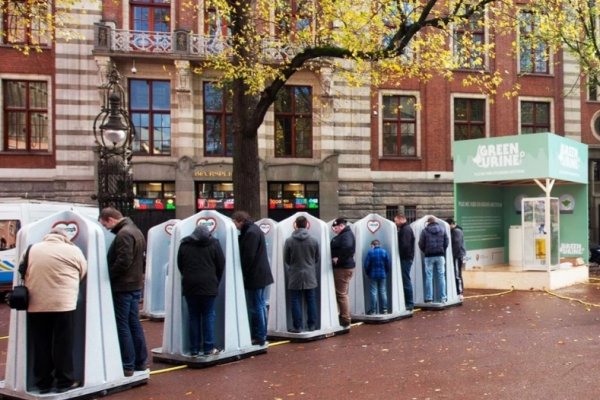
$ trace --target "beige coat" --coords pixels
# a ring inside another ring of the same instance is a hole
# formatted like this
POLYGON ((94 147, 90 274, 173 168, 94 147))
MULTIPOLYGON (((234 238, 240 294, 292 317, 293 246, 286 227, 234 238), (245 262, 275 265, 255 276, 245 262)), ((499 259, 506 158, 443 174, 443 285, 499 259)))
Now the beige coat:
POLYGON ((81 250, 64 236, 57 233, 50 233, 40 242, 33 245, 30 250, 29 257, 29 264, 25 278, 25 284, 29 290, 29 303, 28 312, 62 312, 75 310, 80 283, 87 271, 87 262, 81 250))

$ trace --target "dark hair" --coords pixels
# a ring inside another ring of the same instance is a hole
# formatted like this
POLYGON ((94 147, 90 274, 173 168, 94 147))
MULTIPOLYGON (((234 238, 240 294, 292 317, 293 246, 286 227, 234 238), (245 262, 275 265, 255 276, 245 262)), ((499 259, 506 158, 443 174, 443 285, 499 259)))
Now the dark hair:
POLYGON ((434 223, 436 222, 436 218, 432 216, 430 216, 427 221, 427 223, 434 223))
POLYGON ((345 226, 347 223, 347 221, 343 218, 340 217, 340 218, 335 219, 333 223, 332 224, 333 227, 344 224, 345 226))
POLYGON ((306 217, 301 215, 296 218, 295 223, 297 228, 306 228, 307 224, 308 221, 306 217))
POLYGON ((454 219, 450 218, 447 218, 446 221, 449 225, 451 225, 455 224, 455 223, 454 219))
POLYGON ((123 216, 121 212, 113 207, 107 207, 103 209, 102 209, 99 215, 99 220, 107 221, 110 218, 116 219, 120 219, 124 217, 123 216))
POLYGON ((245 211, 243 211, 239 210, 241 211, 236 211, 232 214, 231 219, 237 222, 239 222, 241 223, 246 221, 250 219, 250 215, 245 211))
POLYGON ((376 246, 380 246, 380 241, 376 239, 374 239, 371 243, 371 245, 376 246))

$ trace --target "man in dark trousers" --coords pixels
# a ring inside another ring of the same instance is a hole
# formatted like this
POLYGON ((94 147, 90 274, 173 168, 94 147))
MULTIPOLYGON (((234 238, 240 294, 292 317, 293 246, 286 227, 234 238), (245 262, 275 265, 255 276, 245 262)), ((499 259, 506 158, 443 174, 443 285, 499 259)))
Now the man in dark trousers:
POLYGON ((267 332, 267 310, 265 297, 266 293, 266 287, 274 282, 268 258, 266 243, 263 232, 260 229, 250 218, 249 214, 244 211, 236 211, 232 216, 232 220, 236 227, 240 231, 239 242, 239 246, 246 297, 250 321, 251 335, 253 344, 263 346, 265 345, 267 332))
POLYGON ((295 223, 295 229, 291 236, 286 239, 284 246, 284 264, 287 280, 287 284, 291 300, 293 327, 287 331, 294 333, 300 333, 303 329, 302 306, 303 298, 306 302, 307 326, 307 331, 314 331, 317 326, 317 304, 316 295, 318 283, 317 272, 320 262, 320 251, 318 241, 310 235, 307 229, 307 218, 301 215, 296 218, 295 223))
POLYGON ((128 377, 133 375, 135 371, 143 371, 147 369, 147 350, 144 332, 139 319, 139 305, 141 298, 144 279, 146 242, 143 234, 130 218, 124 217, 121 212, 111 207, 102 209, 98 220, 104 227, 116 235, 108 251, 107 258, 119 341, 124 375, 128 377))
POLYGON ((225 268, 225 258, 219 241, 212 237, 207 227, 201 224, 194 229, 192 234, 183 238, 180 245, 177 256, 177 262, 182 280, 182 291, 188 307, 188 328, 190 347, 190 355, 194 357, 199 356, 201 351, 204 355, 215 355, 221 352, 215 345, 214 329, 216 316, 215 309, 215 304, 219 289, 219 285, 225 268))
POLYGON ((446 234, 445 227, 438 223, 435 217, 432 216, 427 219, 427 224, 421 233, 418 245, 424 256, 424 299, 425 303, 430 303, 434 300, 433 287, 434 279, 438 295, 434 297, 437 302, 445 303, 447 301, 446 288, 445 265, 445 255, 449 242, 448 235, 446 234))
POLYGON ((463 260, 466 255, 463 230, 452 218, 448 218, 446 221, 449 225, 451 229, 451 243, 452 247, 454 271, 456 284, 457 293, 460 299, 463 300, 463 292, 464 288, 462 276, 462 268, 463 260))
POLYGON ((414 259, 415 243, 415 235, 404 214, 397 214, 394 219, 397 229, 399 252, 404 296, 406 309, 409 311, 413 311, 414 305, 413 288, 411 280, 411 271, 414 259))
POLYGON ((65 230, 61 228, 54 228, 42 240, 31 247, 28 258, 28 266, 25 278, 25 282, 29 290, 30 298, 27 312, 28 332, 28 339, 31 345, 33 364, 33 379, 41 394, 50 393, 55 382, 57 392, 62 393, 80 386, 80 382, 75 379, 74 360, 75 316, 80 283, 87 271, 87 262, 81 250, 70 241, 65 230))
POLYGON ((336 235, 332 239, 330 245, 334 278, 334 282, 336 293, 336 298, 339 311, 339 321, 341 326, 346 328, 350 326, 351 322, 348 293, 350 281, 353 275, 355 264, 354 256, 356 244, 354 235, 344 218, 337 218, 332 224, 332 228, 336 235))

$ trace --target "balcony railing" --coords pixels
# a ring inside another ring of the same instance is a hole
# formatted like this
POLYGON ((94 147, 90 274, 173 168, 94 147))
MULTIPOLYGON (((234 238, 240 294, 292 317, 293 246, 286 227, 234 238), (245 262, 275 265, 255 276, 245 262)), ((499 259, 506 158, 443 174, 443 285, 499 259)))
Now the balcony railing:
MULTIPOLYGON (((100 23, 95 25, 95 50, 102 52, 138 53, 163 55, 176 54, 186 54, 194 57, 205 58, 211 55, 219 54, 231 48, 229 38, 221 35, 213 36, 194 34, 187 31, 180 30, 172 32, 158 32, 114 29, 109 25, 100 23)), ((264 59, 270 61, 281 61, 293 58, 299 49, 271 38, 262 40, 261 45, 264 59)))

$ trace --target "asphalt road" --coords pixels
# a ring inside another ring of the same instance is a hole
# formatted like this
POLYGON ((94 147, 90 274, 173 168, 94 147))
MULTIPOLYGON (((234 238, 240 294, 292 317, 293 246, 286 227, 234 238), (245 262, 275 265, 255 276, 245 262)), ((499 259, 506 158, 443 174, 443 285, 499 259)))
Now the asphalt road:
MULTIPOLYGON (((108 396, 111 400, 162 399, 400 399, 600 399, 600 280, 591 279, 589 284, 581 284, 553 292, 507 292, 466 290, 464 305, 440 311, 416 311, 413 317, 385 324, 353 326, 349 334, 306 343, 271 343, 268 353, 230 363, 202 369, 173 369, 172 365, 152 363, 149 384, 108 396)), ((144 321, 149 349, 161 346, 162 322, 144 321)), ((0 337, 8 334, 8 306, 0 305, 0 337)), ((4 375, 7 342, 4 338, 0 343, 0 374, 4 375)))

